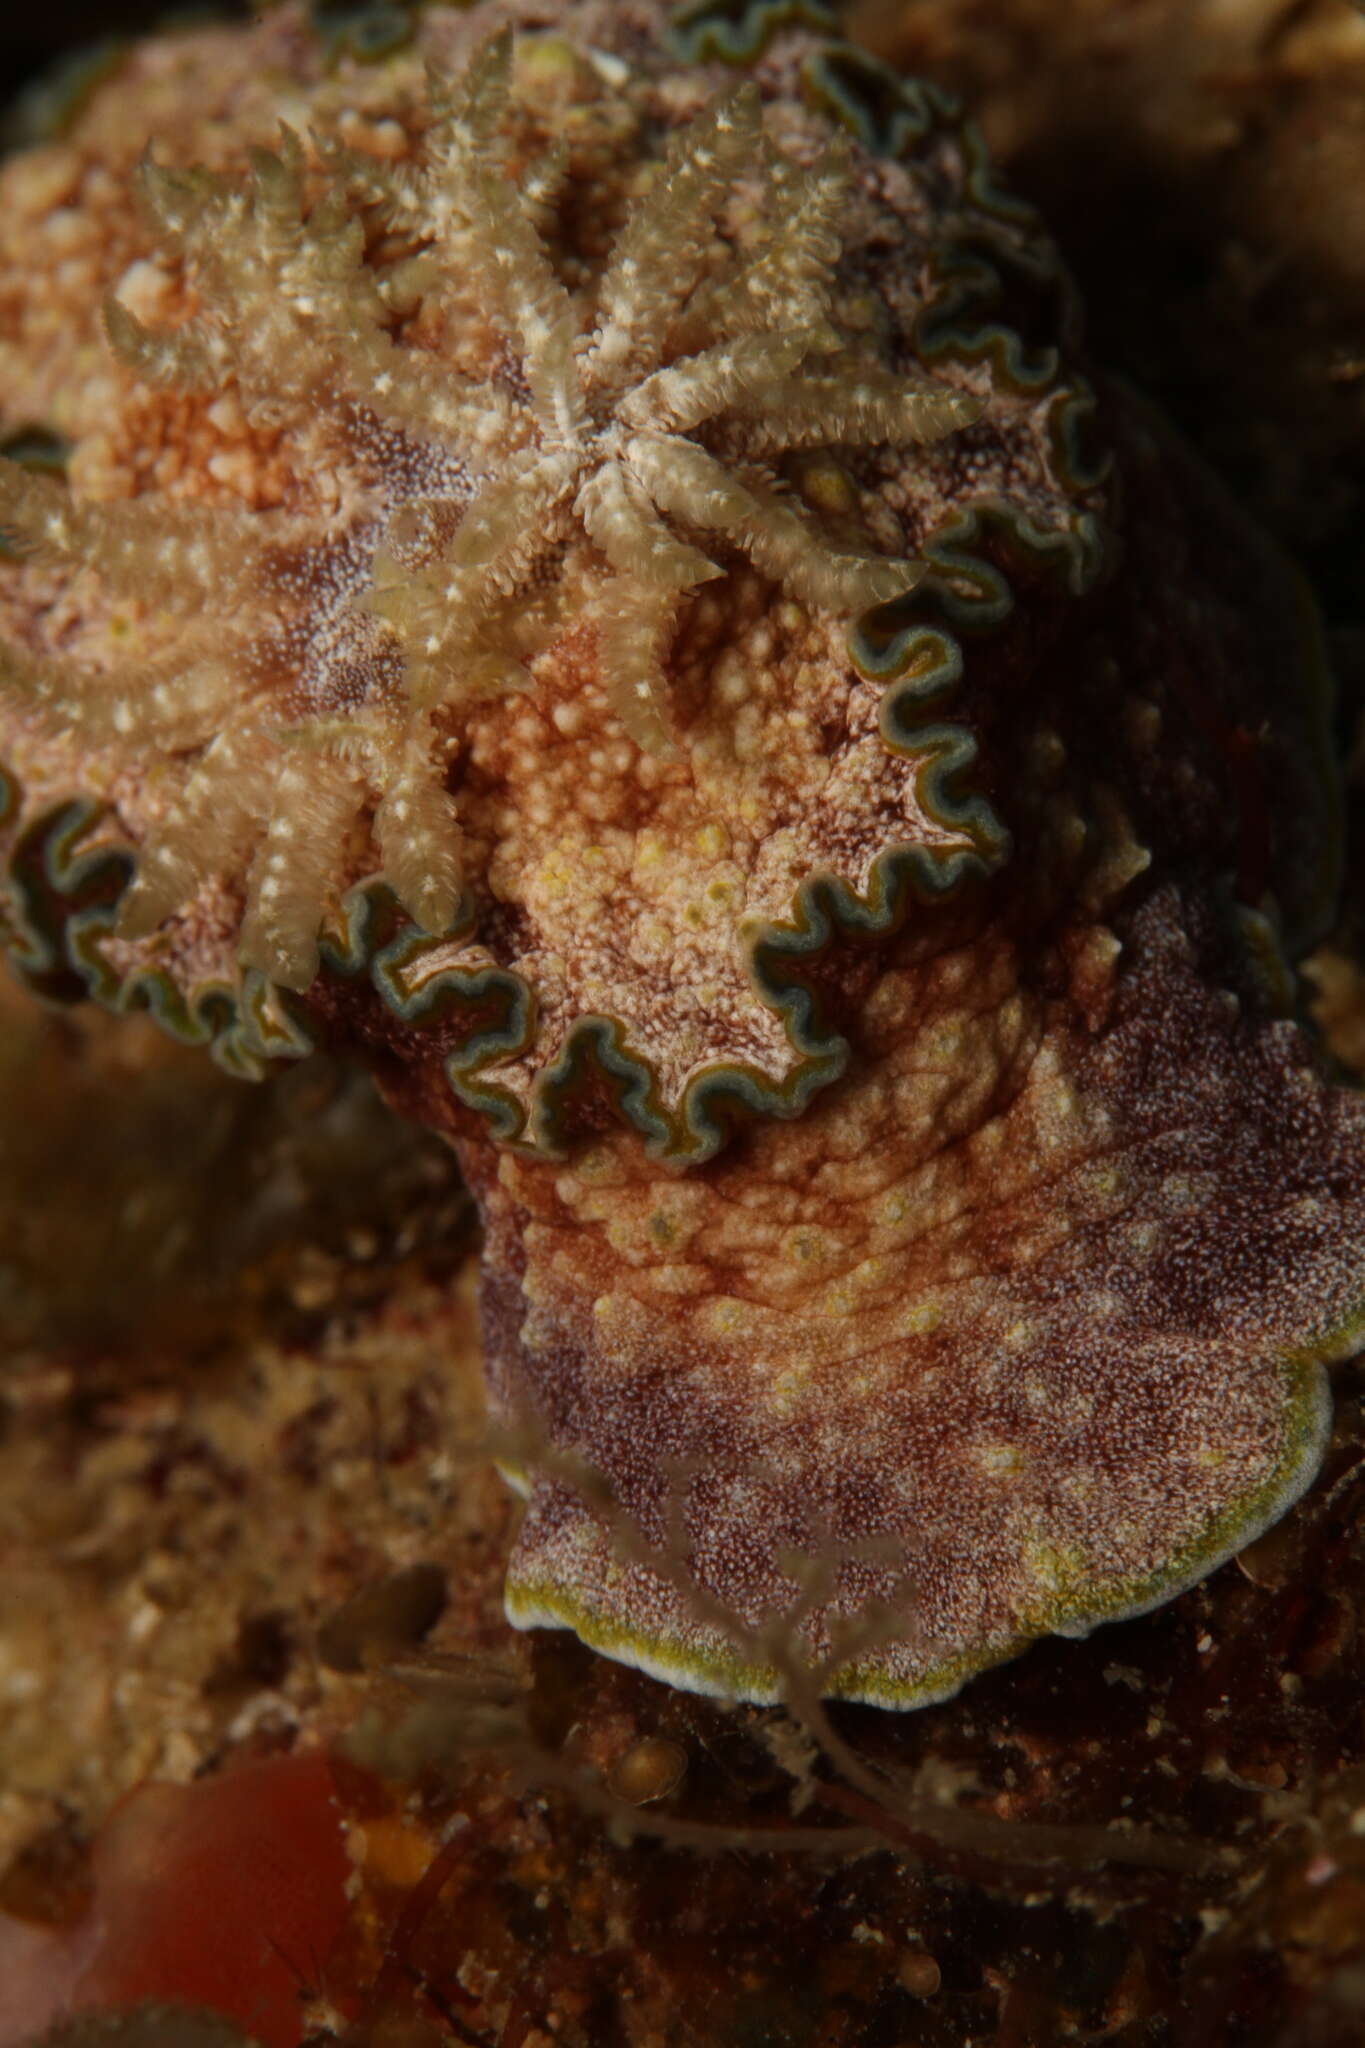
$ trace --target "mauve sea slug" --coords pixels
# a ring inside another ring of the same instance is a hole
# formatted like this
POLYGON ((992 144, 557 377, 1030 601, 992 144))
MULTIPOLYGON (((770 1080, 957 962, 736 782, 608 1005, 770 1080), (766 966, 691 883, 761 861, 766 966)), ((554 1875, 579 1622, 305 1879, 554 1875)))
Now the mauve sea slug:
POLYGON ((678 1684, 763 1700, 781 1690, 781 1629, 831 1692, 900 1707, 941 1697, 1045 1631, 1076 1633, 1167 1599, 1258 1533, 1310 1482, 1328 1427, 1325 1364, 1351 1350, 1365 1318, 1365 1104, 1326 1083, 1293 1021, 1293 963, 1332 912, 1338 847, 1325 689, 1311 610, 1272 547, 1135 396, 1086 379, 1070 287, 1036 218, 993 186, 975 134, 946 99, 842 45, 811 0, 664 10, 655 0, 491 0, 421 14, 410 43, 370 66, 325 54, 296 9, 138 45, 56 139, 0 172, 0 483, 0 722, 11 955, 39 992, 143 1008, 243 1071, 326 1044, 365 1058, 397 1104, 452 1140, 483 1213, 486 1365, 493 1406, 523 1444, 527 1506, 506 1579, 512 1620, 558 1626, 678 1684), (39 429, 70 450, 63 476, 31 459, 39 429))

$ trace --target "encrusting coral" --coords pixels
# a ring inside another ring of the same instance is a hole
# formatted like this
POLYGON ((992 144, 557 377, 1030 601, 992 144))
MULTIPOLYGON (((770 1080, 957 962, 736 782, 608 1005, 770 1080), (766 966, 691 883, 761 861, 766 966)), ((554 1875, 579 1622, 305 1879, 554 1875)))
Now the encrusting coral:
POLYGON ((14 958, 39 991, 146 1008, 242 1070, 325 1043, 367 1057, 395 1102, 453 1139, 483 1212, 486 1372, 531 1495, 508 1575, 508 1607, 692 1687, 770 1698, 783 1683, 771 1630, 796 1637, 827 1690, 900 1706, 940 1697, 1043 1631, 1077 1632, 1169 1597, 1268 1524, 1310 1480, 1325 1441, 1324 1363, 1351 1350, 1365 1306, 1365 1115, 1324 1083, 1292 1022, 1293 962, 1331 915, 1338 855, 1323 681, 1309 612, 1283 562, 1137 400, 1082 376, 1071 291, 1035 218, 992 186, 975 136, 946 102, 828 38, 815 9, 568 5, 549 31, 530 3, 424 16, 414 50, 337 84, 305 49, 288 8, 235 35, 252 84, 191 109, 135 51, 63 147, 7 166, 1 235, 24 289, 0 295, 5 428, 56 430, 73 448, 65 483, 11 463, 0 504, 13 546, 0 597, 14 958), (139 171, 142 98, 168 116, 139 171))

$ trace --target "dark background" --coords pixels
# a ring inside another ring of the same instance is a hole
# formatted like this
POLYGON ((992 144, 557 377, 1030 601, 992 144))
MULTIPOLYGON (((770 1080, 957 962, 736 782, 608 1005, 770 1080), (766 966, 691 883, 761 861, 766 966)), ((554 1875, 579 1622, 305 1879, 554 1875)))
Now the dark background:
POLYGON ((167 0, 0 0, 0 104, 10 100, 36 75, 63 59, 111 37, 133 36, 168 18, 188 19, 194 12, 219 15, 249 12, 245 0, 236 5, 222 5, 207 9, 174 8, 167 0))

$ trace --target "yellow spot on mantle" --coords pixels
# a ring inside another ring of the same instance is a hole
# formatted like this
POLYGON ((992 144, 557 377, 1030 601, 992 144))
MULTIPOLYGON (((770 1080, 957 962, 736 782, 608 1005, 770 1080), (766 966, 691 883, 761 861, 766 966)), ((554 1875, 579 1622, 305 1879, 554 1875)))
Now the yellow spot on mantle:
POLYGON ((721 1297, 708 1304, 704 1312, 704 1319, 714 1334, 731 1337, 750 1326, 753 1320, 749 1305, 743 1301, 732 1297, 721 1297))
POLYGON ((785 1368, 771 1384, 769 1391, 769 1406, 774 1413, 783 1418, 790 1417, 800 1406, 810 1380, 810 1365, 804 1361, 799 1361, 785 1368))
POLYGON ((902 1333, 911 1335, 926 1334, 938 1328, 944 1317, 941 1304, 931 1300, 910 1304, 899 1318, 898 1327, 902 1333))
POLYGON ((798 1226, 787 1234, 783 1242, 783 1254, 788 1260, 801 1265, 815 1264, 831 1256, 836 1247, 825 1232, 814 1226, 798 1226))
POLYGON ((1087 1561, 1085 1551, 1077 1544, 1056 1544, 1037 1539, 1025 1541, 1022 1554, 1022 1562, 1029 1576, 1048 1592, 1064 1595, 1077 1588, 1084 1580, 1087 1561))
POLYGON ((803 499, 815 509, 833 516, 847 515, 856 509, 857 499, 852 483, 843 469, 832 461, 815 460, 803 466, 798 483, 798 488, 803 499))

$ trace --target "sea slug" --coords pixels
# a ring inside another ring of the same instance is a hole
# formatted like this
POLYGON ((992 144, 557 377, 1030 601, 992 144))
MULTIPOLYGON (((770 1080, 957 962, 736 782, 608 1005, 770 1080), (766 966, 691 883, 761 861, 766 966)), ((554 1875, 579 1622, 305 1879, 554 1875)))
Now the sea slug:
POLYGON ((800 1645, 826 1691, 902 1707, 941 1697, 1045 1631, 1076 1633, 1164 1600, 1256 1535, 1312 1479, 1328 1426, 1325 1370, 1365 1327, 1365 1106, 1325 1082, 1293 1021, 1294 962, 1331 914, 1338 856, 1325 684, 1311 611, 1282 560, 1154 414, 1085 364, 1073 291, 1037 218, 994 186, 975 133, 950 102, 842 44, 811 0, 732 5, 490 0, 417 17, 412 41, 368 65, 323 52, 296 9, 135 47, 61 137, 0 170, 0 527, 0 803, 13 960, 39 993, 144 1008, 244 1073, 323 1044, 366 1059, 395 1103, 452 1139, 483 1213, 486 1364, 492 1405, 528 1449, 513 1475, 530 1495, 506 1580, 513 1621, 557 1626, 681 1685, 763 1700, 782 1690, 775 1630, 800 1645))

